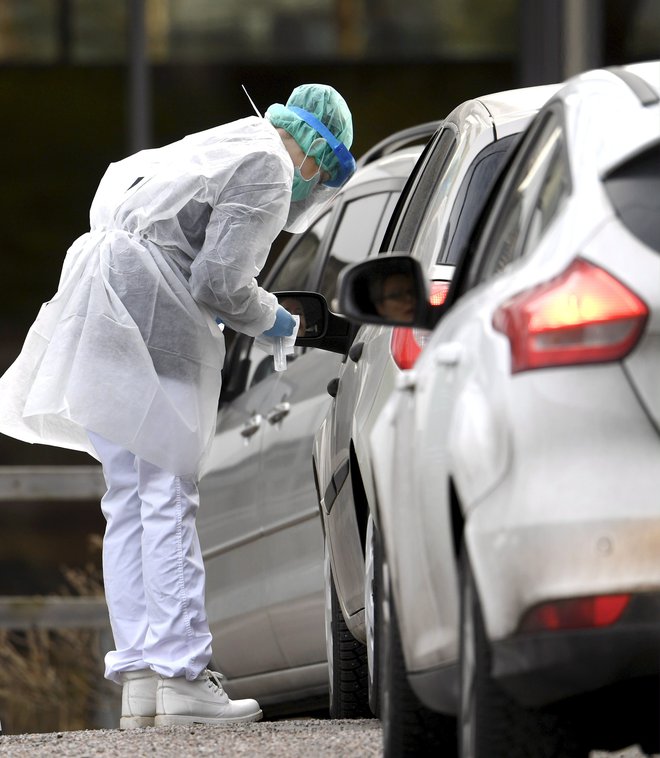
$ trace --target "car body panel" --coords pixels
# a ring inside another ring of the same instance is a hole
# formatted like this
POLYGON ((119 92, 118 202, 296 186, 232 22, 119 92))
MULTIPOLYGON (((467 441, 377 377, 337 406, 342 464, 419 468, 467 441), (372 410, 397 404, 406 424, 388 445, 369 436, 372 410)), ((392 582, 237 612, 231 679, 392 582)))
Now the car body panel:
MULTIPOLYGON (((461 284, 459 293, 437 325, 414 369, 401 378, 370 438, 383 532, 407 667, 411 674, 437 671, 457 663, 459 635, 459 559, 461 536, 474 577, 487 635, 495 652, 496 673, 521 682, 511 690, 520 698, 534 690, 526 704, 539 705, 613 683, 617 677, 657 673, 657 661, 649 655, 625 673, 620 641, 646 648, 650 629, 639 624, 613 626, 608 649, 608 629, 557 634, 557 646, 551 650, 552 633, 545 632, 543 644, 519 633, 524 614, 542 602, 623 592, 650 598, 660 592, 660 515, 657 496, 660 479, 658 332, 660 297, 660 255, 624 228, 604 191, 603 178, 620 162, 660 141, 660 105, 641 105, 638 97, 612 72, 594 72, 572 80, 549 102, 528 132, 461 284), (651 309, 643 337, 624 359, 588 365, 556 366, 512 373, 510 341, 492 325, 496 310, 520 292, 530 292, 564 272, 577 257, 598 265, 632 290, 651 309), (523 188, 536 203, 553 178, 552 162, 566 166, 561 200, 541 220, 542 204, 522 208, 513 253, 500 269, 493 263, 518 181, 538 149, 535 168, 540 172, 537 189, 523 188), (559 688, 556 678, 579 664, 591 633, 601 641, 589 657, 594 675, 565 679, 559 688), (551 159, 546 146, 560 145, 551 159), (630 129, 616 128, 622 117, 630 129), (414 505, 402 510, 403 499, 414 505)), ((426 704, 438 710, 447 709, 446 700, 426 689, 426 704)), ((656 80, 660 78, 660 63, 651 66, 656 80)))
POLYGON ((619 279, 629 285, 650 309, 650 316, 642 339, 635 349, 623 362, 632 383, 651 421, 660 434, 660 384, 657 379, 660 374, 660 294, 654 284, 660 279, 660 252, 656 251, 652 254, 636 257, 636 274, 632 278, 624 268, 617 264, 619 251, 640 243, 633 239, 630 233, 612 218, 599 229, 598 233, 590 243, 584 247, 583 257, 589 259, 591 246, 598 249, 599 260, 612 271, 616 270, 619 279), (608 240, 608 244, 600 244, 600 238, 608 240))

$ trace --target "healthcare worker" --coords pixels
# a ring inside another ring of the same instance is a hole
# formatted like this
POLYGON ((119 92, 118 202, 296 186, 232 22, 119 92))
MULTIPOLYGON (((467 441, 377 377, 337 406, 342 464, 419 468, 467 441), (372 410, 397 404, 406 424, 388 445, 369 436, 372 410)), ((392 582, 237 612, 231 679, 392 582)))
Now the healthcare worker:
POLYGON ((0 380, 0 432, 22 440, 86 451, 101 461, 108 491, 101 502, 106 522, 103 549, 104 584, 115 646, 105 657, 105 676, 123 686, 121 728, 191 722, 253 721, 262 717, 256 700, 229 700, 217 674, 207 669, 211 656, 211 638, 204 604, 204 569, 195 525, 200 470, 213 438, 224 354, 224 339, 215 319, 249 336, 291 336, 295 319, 255 282, 279 231, 302 231, 356 168, 349 150, 353 134, 351 114, 343 97, 329 85, 305 84, 294 89, 286 105, 272 104, 264 118, 253 116, 194 134, 161 148, 146 150, 108 166, 91 206, 89 231, 74 242, 64 260, 57 294, 42 307, 18 358, 0 380))

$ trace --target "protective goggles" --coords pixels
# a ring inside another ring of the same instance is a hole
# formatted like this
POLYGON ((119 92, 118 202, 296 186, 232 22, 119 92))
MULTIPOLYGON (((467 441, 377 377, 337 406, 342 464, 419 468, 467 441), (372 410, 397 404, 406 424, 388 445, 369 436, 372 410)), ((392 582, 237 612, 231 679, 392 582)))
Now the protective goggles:
POLYGON ((296 106, 286 106, 293 112, 321 135, 325 140, 333 152, 338 164, 338 168, 334 177, 324 182, 324 185, 331 187, 341 187, 346 181, 356 171, 356 163, 354 158, 346 146, 336 138, 326 126, 312 114, 296 106))

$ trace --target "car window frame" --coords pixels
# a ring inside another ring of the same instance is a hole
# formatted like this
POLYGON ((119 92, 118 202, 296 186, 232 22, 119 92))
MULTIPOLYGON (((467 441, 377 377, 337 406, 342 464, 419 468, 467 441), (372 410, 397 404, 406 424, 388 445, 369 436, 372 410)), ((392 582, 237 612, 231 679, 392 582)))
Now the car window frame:
POLYGON ((371 239, 368 250, 365 255, 358 256, 346 262, 342 268, 357 261, 364 260, 378 252, 383 241, 379 238, 384 226, 388 221, 387 216, 388 210, 392 208, 392 196, 401 192, 401 178, 392 177, 387 179, 379 178, 365 183, 344 194, 341 202, 336 209, 336 214, 333 225, 328 234, 327 245, 323 256, 319 258, 316 270, 310 278, 309 285, 310 290, 324 294, 321 289, 324 275, 330 263, 330 257, 340 228, 347 210, 350 205, 366 198, 372 198, 378 195, 388 195, 380 210, 380 215, 371 239), (366 191, 368 187, 372 187, 372 191, 366 191))
MULTIPOLYGON (((301 289, 305 290, 310 289, 311 282, 313 282, 318 258, 326 255, 329 241, 328 230, 332 229, 336 222, 334 218, 336 207, 328 209, 317 217, 307 230, 298 235, 294 235, 267 275, 262 286, 269 291, 297 249, 303 242, 303 238, 316 226, 325 219, 327 225, 325 234, 321 239, 315 255, 308 269, 304 284, 301 289)), ((290 286, 282 286, 281 290, 292 290, 297 288, 290 286)))
MULTIPOLYGON (((485 268, 492 256, 493 238, 500 223, 500 215, 512 192, 512 188, 518 181, 521 168, 528 160, 530 153, 537 148, 539 135, 545 128, 548 120, 555 118, 565 135, 566 131, 564 113, 561 104, 556 102, 550 104, 541 110, 524 132, 523 138, 503 173, 499 188, 495 188, 493 201, 487 208, 486 221, 475 245, 475 251, 468 263, 467 270, 461 282, 460 289, 461 294, 493 277, 484 275, 485 268)), ((517 243, 516 251, 513 260, 519 260, 521 251, 526 250, 525 243, 528 231, 527 222, 529 218, 529 213, 517 243)), ((572 176, 570 162, 565 140, 562 142, 562 157, 567 168, 569 183, 569 195, 572 188, 572 176)), ((547 172, 547 166, 544 172, 544 179, 547 172)))
POLYGON ((656 199, 660 196, 658 191, 648 191, 648 177, 655 179, 654 171, 657 164, 657 157, 660 153, 660 140, 652 139, 615 166, 609 169, 602 178, 602 185, 609 202, 626 230, 641 242, 652 250, 660 253, 660 229, 657 224, 657 215, 646 212, 638 215, 637 210, 640 206, 639 187, 644 187, 646 194, 656 199), (656 160, 651 156, 656 155, 656 160))
POLYGON ((404 186, 385 233, 379 253, 398 252, 410 252, 413 247, 419 222, 426 212, 432 193, 419 189, 428 185, 429 189, 436 186, 438 179, 443 173, 459 143, 457 126, 451 122, 444 122, 419 157, 411 175, 404 186), (446 138, 451 140, 443 151, 439 153, 441 144, 446 138), (404 233, 408 234, 409 239, 405 245, 401 240, 404 233))
POLYGON ((444 242, 439 247, 436 265, 448 264, 456 266, 464 256, 466 248, 479 225, 479 220, 488 206, 491 198, 502 176, 516 151, 522 137, 519 132, 506 135, 484 146, 472 162, 468 170, 465 174, 449 215, 447 226, 448 234, 448 241, 444 242), (484 202, 474 211, 470 209, 470 213, 466 216, 468 209, 465 200, 472 197, 471 187, 478 170, 485 161, 504 150, 504 159, 495 172, 492 178, 492 182, 484 197, 484 202), (459 232, 463 233, 466 222, 470 224, 471 232, 466 236, 459 237, 459 232))
MULTIPOLYGON (((320 287, 330 254, 347 205, 363 198, 386 193, 391 195, 402 192, 402 181, 400 177, 383 178, 379 177, 350 189, 342 195, 341 202, 337 203, 333 211, 334 216, 332 225, 328 231, 324 253, 320 256, 311 274, 308 284, 309 291, 320 292, 320 287)), ((377 239, 385 221, 386 210, 391 206, 391 197, 383 207, 377 229, 373 239, 377 239)), ((372 245, 367 257, 371 256, 374 252, 374 243, 372 239, 372 245)))

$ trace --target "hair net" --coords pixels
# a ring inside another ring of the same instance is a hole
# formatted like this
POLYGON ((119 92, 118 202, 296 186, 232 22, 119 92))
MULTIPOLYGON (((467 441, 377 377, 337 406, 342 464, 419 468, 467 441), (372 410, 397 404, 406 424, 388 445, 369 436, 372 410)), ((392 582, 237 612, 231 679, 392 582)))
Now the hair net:
POLYGON ((353 141, 353 129, 351 113, 345 100, 332 86, 320 84, 304 84, 294 88, 285 106, 277 103, 271 105, 266 112, 266 118, 276 127, 282 128, 292 136, 306 155, 310 155, 331 178, 325 183, 331 186, 340 186, 353 172, 355 167, 353 158, 348 151, 353 141), (320 140, 319 135, 325 139, 320 140))

